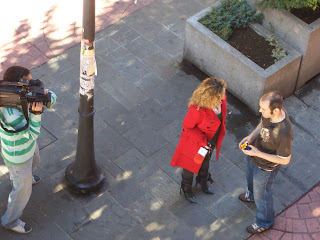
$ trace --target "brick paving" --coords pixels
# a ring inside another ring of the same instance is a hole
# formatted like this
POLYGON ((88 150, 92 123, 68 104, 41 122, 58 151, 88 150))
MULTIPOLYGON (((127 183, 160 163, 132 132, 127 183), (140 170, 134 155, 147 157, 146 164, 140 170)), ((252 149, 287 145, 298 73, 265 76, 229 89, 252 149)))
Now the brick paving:
MULTIPOLYGON (((0 28, 2 31, 0 42, 0 79, 2 78, 4 70, 11 65, 21 65, 26 67, 32 69, 45 63, 50 59, 56 56, 80 42, 81 38, 82 22, 82 1, 76 0, 48 0, 50 1, 34 0, 31 5, 29 1, 13 0, 5 3, 5 9, 0 16, 0 28)), ((135 4, 133 0, 96 0, 96 31, 98 32, 115 23, 132 13, 149 4, 155 0, 140 0, 135 4)))
MULTIPOLYGON (((76 240, 99 239, 103 240, 146 239, 194 240, 285 239, 320 240, 320 196, 319 183, 319 172, 320 140, 318 135, 312 131, 320 116, 319 106, 320 76, 311 81, 306 88, 285 100, 285 105, 294 123, 294 150, 291 163, 280 170, 274 187, 276 218, 274 228, 252 237, 245 231, 245 227, 254 221, 254 204, 246 204, 239 201, 236 196, 245 189, 244 156, 238 153, 237 142, 256 125, 258 118, 252 114, 233 96, 228 97, 227 133, 222 148, 219 162, 211 161, 211 170, 215 182, 212 186, 215 192, 211 198, 194 188, 200 204, 196 206, 188 204, 179 193, 180 170, 169 167, 169 162, 179 138, 181 122, 185 114, 187 101, 200 79, 188 73, 179 65, 183 50, 184 25, 187 18, 212 4, 213 0, 138 0, 138 4, 132 4, 133 0, 96 0, 96 33, 98 73, 95 90, 95 128, 96 160, 103 168, 107 180, 100 192, 83 198, 75 196, 66 189, 63 176, 66 166, 74 161, 75 155, 77 121, 79 58, 81 28, 82 0, 54 0, 29 2, 18 0, 6 1, 6 10, 0 16, 0 25, 3 33, 0 42, 0 77, 9 65, 20 64, 32 69, 32 75, 45 81, 46 86, 57 93, 59 100, 52 110, 47 110, 43 116, 41 133, 39 141, 42 160, 36 173, 42 176, 41 184, 36 186, 23 216, 33 227, 33 232, 25 236, 14 234, 0 228, 0 239, 20 240, 57 239, 76 240), (305 120, 308 115, 316 116, 311 122, 305 120), (304 114, 300 112, 296 109, 304 109, 304 114)), ((10 187, 7 169, 1 159, 0 166, 0 213, 5 210, 10 187)))
POLYGON ((248 240, 315 240, 320 240, 320 184, 319 184, 299 200, 276 217, 276 219, 273 228, 263 233, 251 236, 248 240))

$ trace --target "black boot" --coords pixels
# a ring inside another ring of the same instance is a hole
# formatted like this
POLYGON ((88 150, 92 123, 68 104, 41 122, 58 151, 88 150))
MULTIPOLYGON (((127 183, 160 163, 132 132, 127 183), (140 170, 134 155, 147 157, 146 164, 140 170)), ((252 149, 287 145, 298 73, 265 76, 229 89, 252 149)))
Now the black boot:
POLYGON ((196 187, 198 183, 199 183, 201 187, 203 192, 206 193, 210 194, 214 194, 213 190, 209 187, 207 183, 209 181, 212 185, 213 181, 213 178, 212 180, 211 175, 212 174, 208 173, 205 175, 201 175, 200 172, 196 178, 196 187))
POLYGON ((194 195, 192 191, 192 187, 193 177, 185 177, 182 173, 182 178, 180 192, 181 195, 181 190, 183 191, 185 198, 189 201, 193 203, 198 203, 198 202, 194 195))

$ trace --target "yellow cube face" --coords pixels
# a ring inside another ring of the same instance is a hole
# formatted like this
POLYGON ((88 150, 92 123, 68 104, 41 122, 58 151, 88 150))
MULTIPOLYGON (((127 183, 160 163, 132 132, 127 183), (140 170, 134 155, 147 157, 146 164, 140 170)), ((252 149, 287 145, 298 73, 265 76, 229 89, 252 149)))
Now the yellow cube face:
POLYGON ((249 142, 243 142, 245 143, 241 144, 241 149, 245 149, 247 147, 248 143, 249 142))

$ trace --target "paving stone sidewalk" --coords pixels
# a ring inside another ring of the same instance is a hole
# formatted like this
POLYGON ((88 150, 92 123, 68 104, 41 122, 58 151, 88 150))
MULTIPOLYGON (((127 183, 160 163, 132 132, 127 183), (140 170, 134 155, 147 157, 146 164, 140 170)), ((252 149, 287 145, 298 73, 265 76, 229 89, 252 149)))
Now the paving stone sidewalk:
MULTIPOLYGON (((64 51, 44 64, 31 70, 33 77, 42 79, 47 87, 55 92, 59 98, 57 104, 42 115, 42 132, 39 139, 41 162, 36 173, 42 177, 41 183, 33 187, 33 193, 22 217, 34 229, 29 235, 19 235, 0 228, 0 239, 21 240, 83 240, 91 239, 124 240, 134 239, 153 240, 208 239, 221 240, 234 240, 251 238, 244 229, 255 220, 255 204, 240 202, 237 198, 240 193, 246 190, 245 171, 245 157, 238 149, 238 142, 255 128, 259 120, 249 109, 229 93, 228 98, 227 134, 224 140, 219 161, 212 159, 210 168, 215 182, 211 185, 215 193, 212 197, 202 193, 199 187, 195 187, 195 193, 200 203, 196 205, 188 203, 179 193, 181 170, 170 166, 171 158, 179 139, 182 121, 187 111, 187 101, 202 79, 196 70, 181 64, 185 22, 187 18, 213 3, 208 0, 156 0, 96 34, 96 55, 98 66, 95 90, 95 147, 96 161, 102 168, 107 178, 100 192, 87 196, 76 196, 69 192, 64 183, 64 173, 67 166, 75 159, 78 123, 79 85, 79 44, 64 51)), ((274 188, 275 208, 277 213, 276 228, 250 239, 319 239, 320 203, 319 186, 314 188, 319 182, 320 133, 319 129, 320 101, 320 76, 317 76, 301 90, 284 101, 294 126, 294 136, 292 160, 288 166, 283 166, 277 177, 274 188)), ((5 212, 8 195, 11 189, 7 169, 1 159, 0 166, 0 213, 5 212)))
MULTIPOLYGON (((44 63, 80 42, 82 31, 82 15, 83 1, 75 0, 48 0, 44 1, 40 0, 33 0, 32 2, 20 0, 6 1, 3 5, 3 10, 0 16, 0 25, 2 32, 0 42, 0 80, 6 68, 12 65, 21 65, 31 69, 44 63)), ((100 31, 117 22, 122 18, 154 1, 155 0, 141 0, 134 2, 134 0, 95 0, 96 10, 96 31, 100 31)))

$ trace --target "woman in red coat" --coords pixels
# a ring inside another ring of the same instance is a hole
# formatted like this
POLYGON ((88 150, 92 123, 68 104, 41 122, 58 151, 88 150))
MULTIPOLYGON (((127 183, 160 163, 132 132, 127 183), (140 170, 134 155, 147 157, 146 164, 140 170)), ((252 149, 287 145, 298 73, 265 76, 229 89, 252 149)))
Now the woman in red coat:
POLYGON ((172 159, 171 164, 174 168, 177 166, 183 168, 180 194, 182 189, 186 199, 194 203, 198 203, 192 191, 192 185, 194 173, 199 175, 196 178, 196 184, 200 183, 203 192, 210 194, 214 194, 206 182, 210 181, 212 183, 213 181, 209 172, 209 163, 213 149, 216 148, 216 157, 218 161, 219 151, 226 131, 225 128, 225 120, 227 111, 226 102, 226 89, 227 85, 224 80, 215 78, 206 78, 193 93, 188 105, 189 109, 183 121, 183 127, 180 139, 172 159), (202 162, 199 162, 194 159, 201 147, 205 148, 209 151, 202 162))

